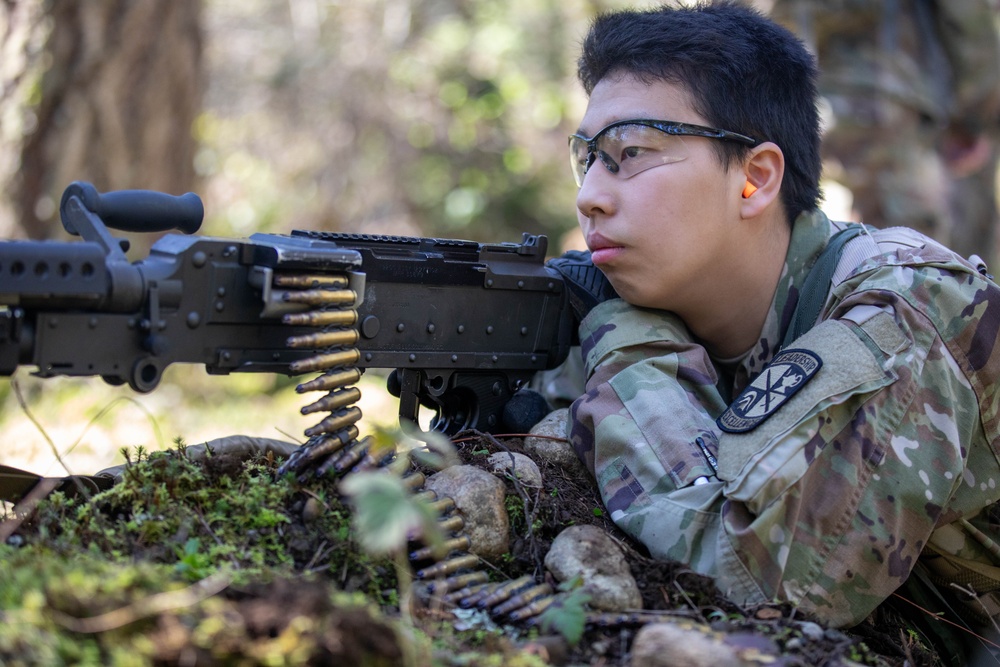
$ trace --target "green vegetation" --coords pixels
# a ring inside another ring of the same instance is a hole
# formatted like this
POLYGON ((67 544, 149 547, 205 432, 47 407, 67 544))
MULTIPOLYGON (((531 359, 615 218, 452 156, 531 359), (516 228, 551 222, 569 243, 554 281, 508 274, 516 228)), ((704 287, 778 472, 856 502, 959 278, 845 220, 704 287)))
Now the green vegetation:
POLYGON ((567 167, 566 138, 581 117, 586 97, 575 79, 579 43, 591 19, 601 11, 636 4, 622 0, 472 0, 455 3, 418 1, 389 5, 378 0, 361 0, 350 3, 318 3, 308 21, 281 3, 206 3, 204 15, 211 50, 205 55, 209 86, 202 113, 192 129, 200 147, 195 164, 207 186, 208 233, 227 235, 298 228, 470 238, 481 241, 518 241, 522 232, 548 234, 554 241, 575 226, 574 186, 567 167))
POLYGON ((0 664, 146 664, 174 658, 177 651, 209 651, 248 661, 243 664, 304 664, 324 652, 323 626, 348 616, 359 622, 368 619, 386 636, 385 646, 398 655, 395 623, 377 610, 395 603, 397 582, 392 562, 361 550, 352 536, 349 511, 339 499, 333 480, 318 480, 302 486, 290 478, 274 479, 275 461, 262 458, 244 463, 226 456, 208 457, 202 465, 189 459, 182 444, 175 454, 137 452, 118 485, 89 499, 57 492, 39 504, 36 512, 21 527, 2 550, 0 585, 0 664), (257 613, 270 617, 267 633, 259 636, 257 613), (265 606, 253 613, 253 600, 265 606), (266 656, 284 656, 275 663, 266 656))
MULTIPOLYGON (((277 462, 264 456, 246 461, 222 453, 195 461, 181 442, 173 452, 122 452, 129 463, 115 487, 90 497, 55 491, 28 514, 8 513, 3 528, 10 537, 0 549, 0 665, 139 665, 170 664, 299 665, 335 663, 365 665, 543 665, 538 658, 515 647, 506 630, 484 619, 456 629, 438 607, 423 608, 411 594, 412 573, 405 555, 409 536, 417 528, 434 537, 436 516, 399 481, 397 463, 383 471, 301 482, 292 476, 276 477, 277 462)), ((389 434, 381 430, 376 438, 388 442, 389 434)), ((444 461, 447 450, 433 455, 444 461)))

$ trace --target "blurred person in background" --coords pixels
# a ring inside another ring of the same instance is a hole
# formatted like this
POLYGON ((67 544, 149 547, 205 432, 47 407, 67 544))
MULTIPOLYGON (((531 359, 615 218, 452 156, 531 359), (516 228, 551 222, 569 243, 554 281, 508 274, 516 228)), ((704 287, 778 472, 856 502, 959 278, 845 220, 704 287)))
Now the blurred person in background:
POLYGON ((966 256, 979 255, 989 262, 997 261, 997 164, 1000 129, 1000 38, 997 0, 774 0, 770 16, 798 34, 815 53, 820 67, 819 90, 827 105, 823 155, 827 178, 846 186, 852 193, 855 218, 880 227, 909 226, 928 235, 966 256))

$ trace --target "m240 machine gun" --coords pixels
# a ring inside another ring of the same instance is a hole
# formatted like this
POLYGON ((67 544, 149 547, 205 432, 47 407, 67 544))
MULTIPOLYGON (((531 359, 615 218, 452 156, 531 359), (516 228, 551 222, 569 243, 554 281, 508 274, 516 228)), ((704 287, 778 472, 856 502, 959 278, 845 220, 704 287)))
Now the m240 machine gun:
POLYGON ((310 459, 341 451, 349 458, 363 456, 357 438, 360 390, 354 386, 366 368, 394 369, 389 386, 398 396, 401 421, 418 422, 421 405, 434 411, 430 426, 449 435, 470 428, 494 433, 503 428, 503 407, 536 372, 558 366, 569 353, 575 327, 562 276, 545 266, 547 237, 525 234, 520 243, 483 244, 460 240, 299 231, 287 235, 255 234, 244 240, 198 236, 204 209, 197 195, 176 196, 141 190, 100 193, 90 184, 75 182, 64 191, 59 210, 64 228, 81 241, 0 241, 0 375, 10 375, 20 366, 34 367, 38 376, 93 376, 143 392, 154 390, 170 363, 202 364, 209 373, 264 372, 317 375, 297 387, 300 392, 325 392, 322 397, 301 411, 326 415, 307 431, 303 455, 310 459), (154 243, 147 257, 131 263, 126 257, 127 241, 113 237, 110 230, 170 232, 154 243))

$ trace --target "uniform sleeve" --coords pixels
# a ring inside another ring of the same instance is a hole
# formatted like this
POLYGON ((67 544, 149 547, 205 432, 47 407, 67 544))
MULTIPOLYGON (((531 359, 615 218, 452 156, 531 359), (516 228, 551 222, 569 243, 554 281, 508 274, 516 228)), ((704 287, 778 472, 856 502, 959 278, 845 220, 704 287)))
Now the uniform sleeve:
POLYGON ((569 437, 578 454, 596 478, 605 504, 615 524, 647 546, 654 557, 684 561, 699 571, 713 575, 717 548, 713 547, 720 528, 721 484, 715 477, 714 466, 718 440, 715 419, 725 407, 716 387, 718 377, 704 349, 694 343, 681 321, 670 313, 632 307, 620 299, 598 305, 581 326, 581 344, 586 364, 587 393, 572 404, 569 437))
POLYGON ((586 395, 574 402, 570 438, 594 474, 614 521, 658 557, 684 561, 697 571, 715 577, 720 589, 743 603, 789 600, 841 627, 858 623, 905 581, 958 485, 963 483, 964 450, 979 422, 974 408, 976 396, 932 327, 904 302, 883 303, 878 293, 856 297, 838 317, 819 324, 789 347, 819 359, 822 365, 798 390, 750 427, 726 433, 715 422, 727 409, 715 388, 715 376, 706 354, 672 316, 616 303, 595 308, 581 329, 589 376, 586 395), (717 477, 702 454, 699 440, 717 455, 717 477))

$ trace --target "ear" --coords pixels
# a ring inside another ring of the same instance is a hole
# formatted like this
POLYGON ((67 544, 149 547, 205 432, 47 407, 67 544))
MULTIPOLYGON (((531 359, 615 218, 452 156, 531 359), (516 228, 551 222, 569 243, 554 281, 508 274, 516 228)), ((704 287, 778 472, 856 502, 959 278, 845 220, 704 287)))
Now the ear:
POLYGON ((780 148, 772 142, 765 142, 752 149, 742 171, 746 181, 739 184, 740 209, 741 217, 746 218, 756 217, 775 204, 780 205, 780 190, 783 179, 784 167, 784 157, 780 148), (746 187, 748 184, 754 187, 746 187))

